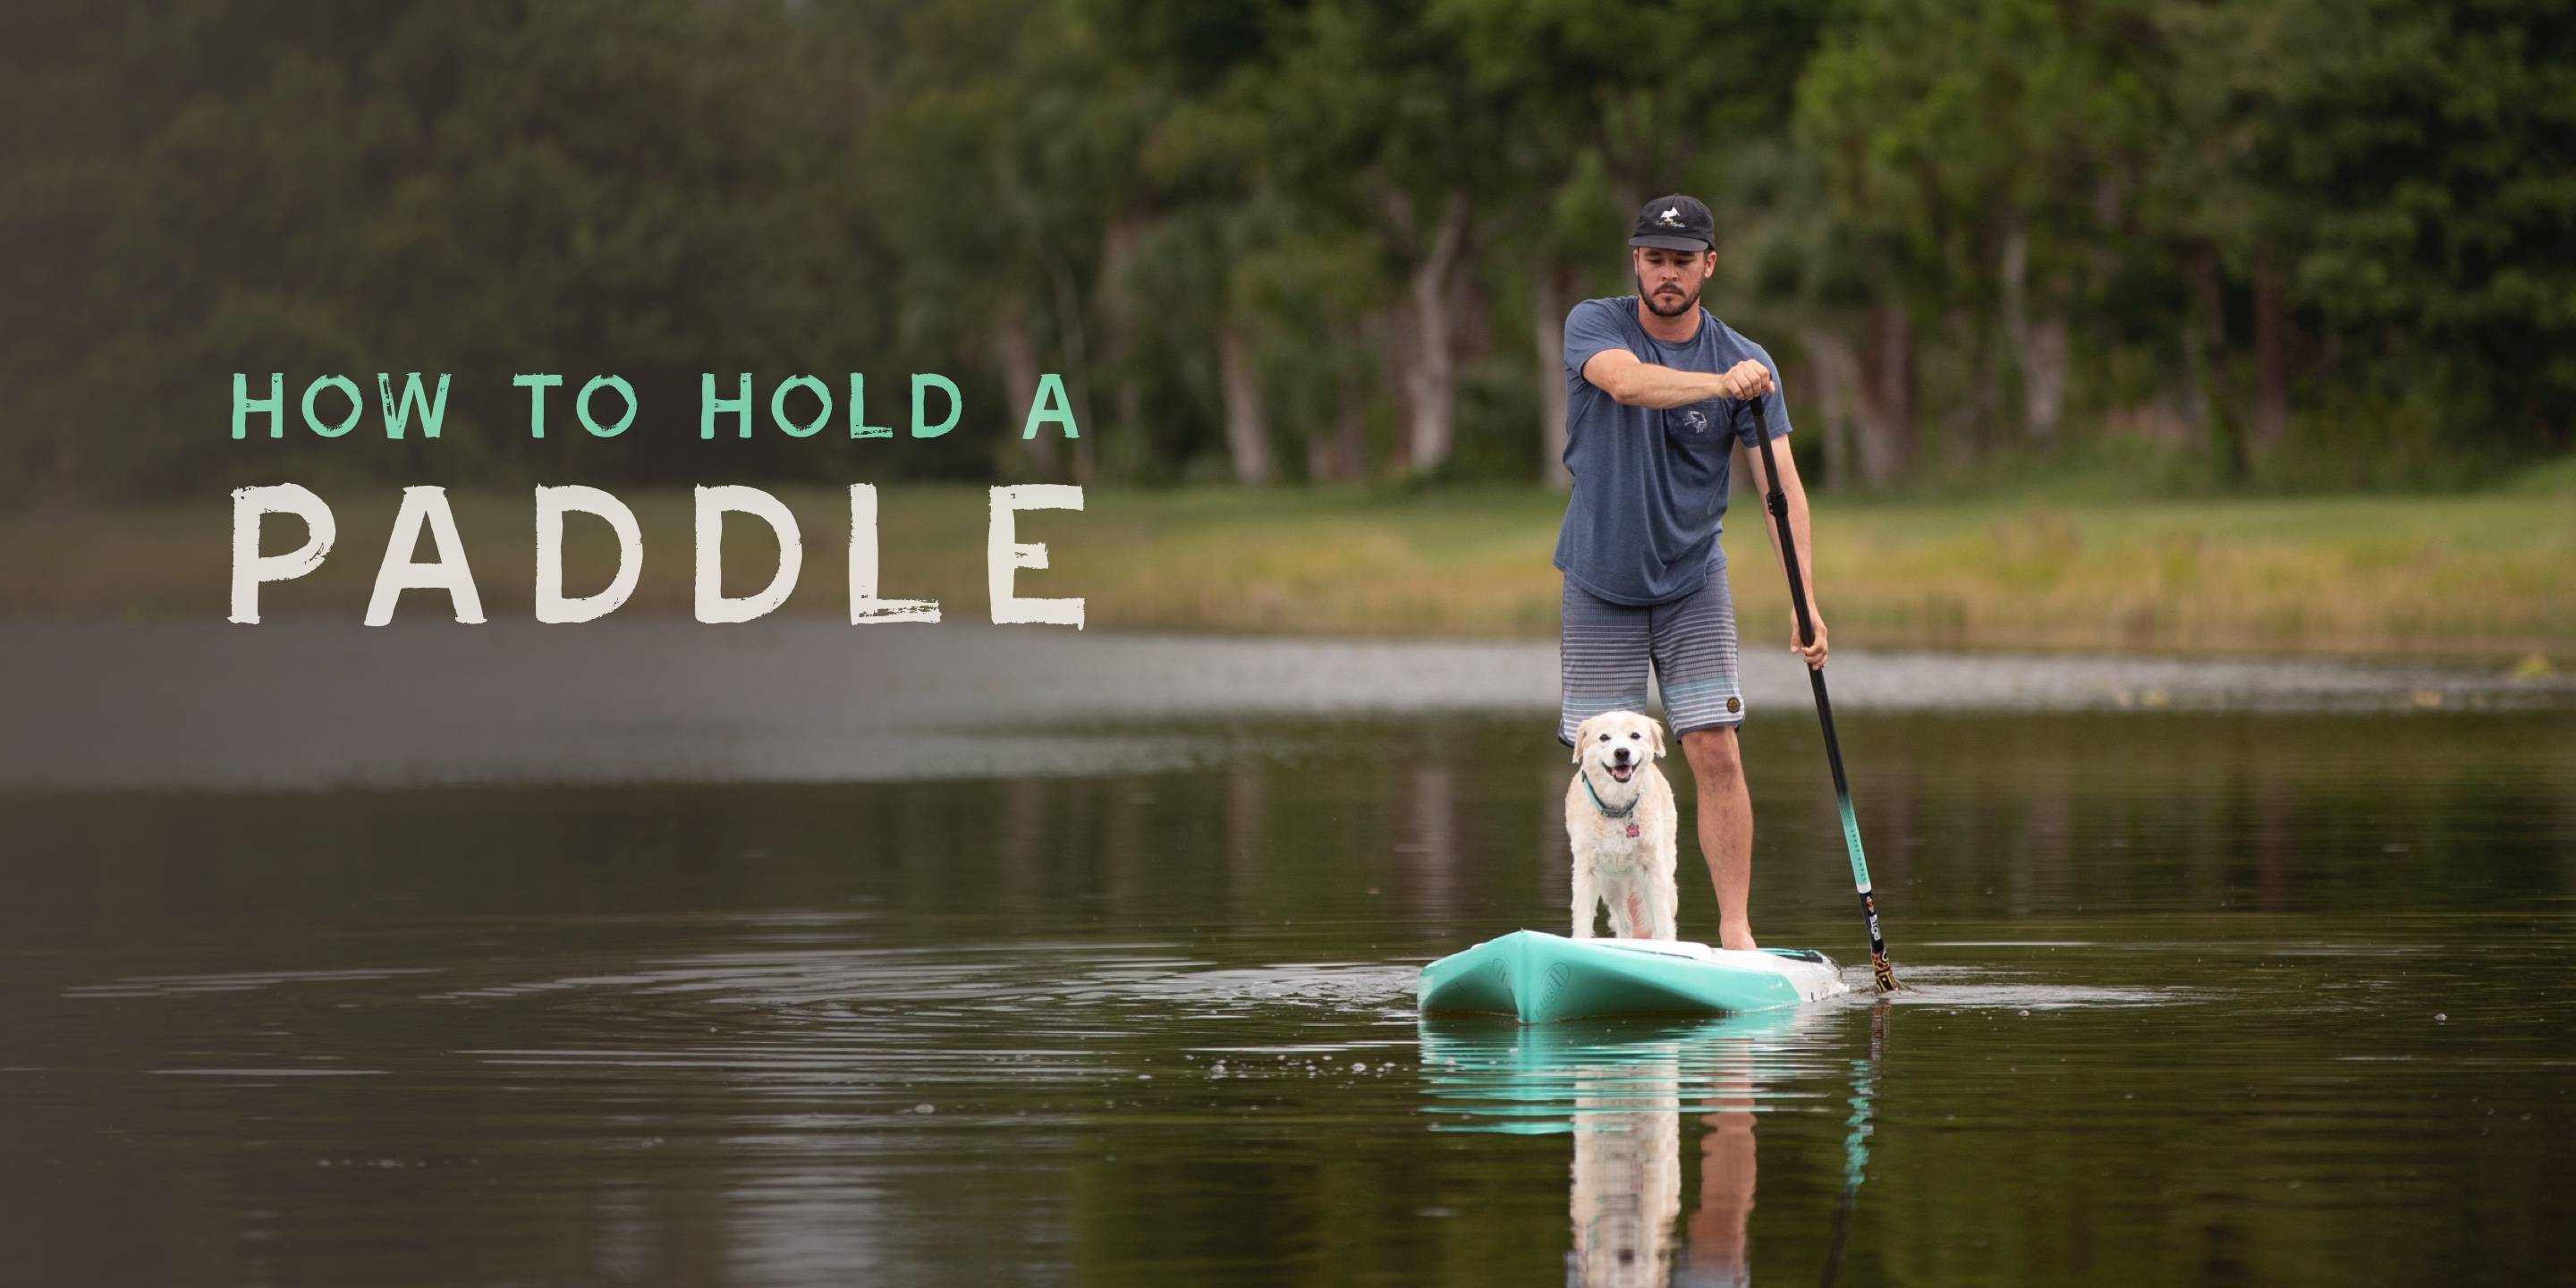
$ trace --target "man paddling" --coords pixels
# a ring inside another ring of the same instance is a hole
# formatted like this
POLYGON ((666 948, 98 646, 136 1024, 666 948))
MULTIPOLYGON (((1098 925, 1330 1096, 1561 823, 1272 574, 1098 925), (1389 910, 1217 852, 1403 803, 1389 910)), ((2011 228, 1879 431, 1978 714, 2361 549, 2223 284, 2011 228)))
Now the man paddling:
MULTIPOLYGON (((1563 459, 1574 481, 1552 562, 1564 575, 1560 652, 1562 690, 1558 740, 1571 748, 1575 727, 1603 711, 1645 709, 1649 665, 1698 786, 1696 832, 1719 904, 1722 948, 1755 948, 1748 912, 1752 818, 1735 735, 1744 709, 1738 683, 1736 630, 1719 531, 1735 461, 1759 441, 1753 400, 1760 399, 1770 436, 1779 441, 1791 428, 1769 354, 1700 307, 1700 295, 1715 266, 1714 219, 1703 202, 1676 194, 1650 202, 1638 213, 1629 241, 1637 295, 1584 300, 1569 313, 1564 330, 1568 436, 1563 459)), ((1806 498, 1786 441, 1773 443, 1793 536, 1813 567, 1806 498)), ((1793 620, 1792 645, 1813 669, 1826 662, 1826 632, 1810 574, 1804 574, 1814 642, 1801 646, 1793 620)), ((1778 535, 1765 523, 1777 556, 1778 535)))

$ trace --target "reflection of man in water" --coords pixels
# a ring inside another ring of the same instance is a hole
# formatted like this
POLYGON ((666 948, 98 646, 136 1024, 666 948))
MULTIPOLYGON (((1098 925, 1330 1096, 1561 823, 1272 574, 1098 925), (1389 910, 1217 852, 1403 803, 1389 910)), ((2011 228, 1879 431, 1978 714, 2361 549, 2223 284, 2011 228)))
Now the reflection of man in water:
POLYGON ((1749 1076, 1734 1074, 1719 1080, 1725 1094, 1719 1098, 1720 1111, 1705 1117, 1700 1149, 1700 1193, 1689 1227, 1687 1247, 1673 1284, 1693 1288, 1729 1288, 1749 1284, 1748 1226, 1754 1200, 1757 1160, 1749 1076))
MULTIPOLYGON (((1791 429, 1769 354, 1706 311, 1698 301, 1716 263, 1713 215, 1697 199, 1678 195, 1647 203, 1629 238, 1638 295, 1581 301, 1566 317, 1563 339, 1567 408, 1564 462, 1574 480, 1552 562, 1564 575, 1560 649, 1562 692, 1558 739, 1570 747, 1580 722, 1605 711, 1645 709, 1650 662, 1671 726, 1697 778, 1696 835, 1718 899, 1722 947, 1756 948, 1748 917, 1752 816, 1738 756, 1736 730, 1744 711, 1737 680, 1736 628, 1719 531, 1733 474, 1755 475, 1747 453, 1768 424, 1790 529, 1803 552, 1807 602, 1816 606, 1807 501, 1785 436, 1791 429)), ((1812 668, 1825 664, 1826 624, 1816 610, 1813 644, 1792 643, 1812 668)))
POLYGON ((1736 1286, 1748 1283, 1747 1233, 1754 1195, 1756 1165, 1750 1069, 1734 1062, 1713 1080, 1719 1112, 1703 1118, 1698 1204, 1688 1224, 1688 1244, 1676 1261, 1673 1238, 1681 1191, 1678 1058, 1667 1057, 1644 1063, 1603 1067, 1578 1077, 1570 1213, 1575 1238, 1567 1281, 1582 1288, 1660 1288, 1664 1285, 1736 1286))

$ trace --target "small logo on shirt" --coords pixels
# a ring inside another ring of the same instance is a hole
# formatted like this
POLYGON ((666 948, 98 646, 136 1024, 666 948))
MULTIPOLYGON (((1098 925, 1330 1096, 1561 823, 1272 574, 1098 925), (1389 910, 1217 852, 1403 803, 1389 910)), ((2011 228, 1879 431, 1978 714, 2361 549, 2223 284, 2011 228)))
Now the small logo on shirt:
POLYGON ((1705 413, 1697 410, 1689 410, 1684 413, 1684 423, 1692 433, 1701 433, 1707 431, 1711 425, 1705 413))

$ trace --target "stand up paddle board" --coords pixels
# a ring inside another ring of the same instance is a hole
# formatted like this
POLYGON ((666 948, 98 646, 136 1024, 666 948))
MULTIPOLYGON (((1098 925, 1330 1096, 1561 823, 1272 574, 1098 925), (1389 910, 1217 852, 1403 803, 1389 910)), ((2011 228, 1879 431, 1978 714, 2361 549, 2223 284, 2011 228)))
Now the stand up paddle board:
POLYGON ((1418 988, 1418 1009, 1425 1014, 1488 1014, 1514 1017, 1524 1025, 1600 1016, 1726 1014, 1797 1005, 1848 992, 1836 963, 1821 953, 1802 949, 1726 950, 1692 942, 1610 938, 1581 940, 1523 929, 1425 965, 1418 988))

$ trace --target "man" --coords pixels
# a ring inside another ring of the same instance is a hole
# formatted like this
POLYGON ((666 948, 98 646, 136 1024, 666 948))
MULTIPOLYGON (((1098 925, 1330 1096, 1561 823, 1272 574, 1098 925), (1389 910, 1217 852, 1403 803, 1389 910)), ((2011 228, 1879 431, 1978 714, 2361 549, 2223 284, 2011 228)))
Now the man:
MULTIPOLYGON (((1571 310, 1564 329, 1568 434, 1563 460, 1575 480, 1552 562, 1564 573, 1559 741, 1570 747, 1580 722, 1604 710, 1645 709, 1649 663, 1697 784, 1697 836, 1718 898, 1722 948, 1755 948, 1748 912, 1752 821, 1735 732, 1742 718, 1735 623, 1718 535, 1731 475, 1757 440, 1753 399, 1762 399, 1769 435, 1779 440, 1791 429, 1769 354, 1702 309, 1698 300, 1715 264, 1713 216, 1702 202, 1677 194, 1650 202, 1639 212, 1630 241, 1636 296, 1585 300, 1571 310)), ((1803 568, 1814 568, 1806 499, 1786 440, 1773 445, 1803 568)), ((1815 640, 1802 645, 1791 622, 1792 648, 1819 669, 1828 655, 1825 628, 1810 575, 1806 587, 1815 640)))

